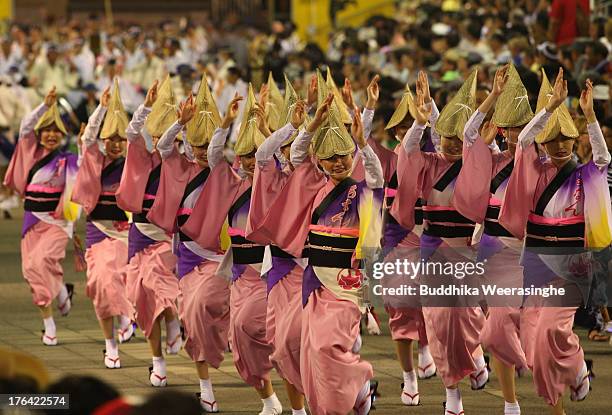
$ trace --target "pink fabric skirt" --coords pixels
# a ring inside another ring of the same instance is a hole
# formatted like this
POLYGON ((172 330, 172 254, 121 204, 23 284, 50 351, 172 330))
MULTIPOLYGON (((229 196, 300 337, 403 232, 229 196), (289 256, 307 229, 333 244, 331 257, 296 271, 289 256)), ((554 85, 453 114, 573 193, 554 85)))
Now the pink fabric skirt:
POLYGON ((67 245, 69 238, 65 231, 58 226, 41 221, 30 228, 21 240, 22 273, 25 279, 29 284, 33 299, 33 303, 37 306, 49 306, 58 295, 63 284, 63 273, 62 262, 65 257, 67 245))
MULTIPOLYGON (((389 325, 393 341, 404 340, 418 340, 421 346, 428 345, 427 335, 421 307, 410 307, 411 304, 400 304, 403 302, 408 303, 408 300, 401 300, 395 299, 391 304, 384 305, 389 317, 389 325)), ((387 254, 384 261, 392 262, 398 259, 408 259, 416 262, 420 261, 419 238, 414 232, 410 232, 397 246, 387 254)), ((413 284, 402 276, 401 278, 394 278, 393 286, 406 285, 412 285, 418 288, 418 284, 413 284)), ((389 278, 385 277, 382 282, 386 284, 389 278)), ((413 299, 414 303, 418 303, 418 299, 413 299)))
POLYGON ((302 392, 302 385, 300 371, 300 346, 302 315, 302 301, 301 290, 303 269, 297 265, 273 287, 268 296, 267 319, 267 334, 269 341, 273 344, 274 350, 270 358, 273 365, 282 378, 286 380, 302 392))
MULTIPOLYGON (((518 296, 504 298, 496 296, 487 301, 491 305, 488 309, 489 314, 480 336, 481 345, 507 366, 514 366, 518 369, 524 369, 528 367, 520 339, 520 307, 523 299, 518 296)), ((517 249, 504 248, 487 259, 485 276, 485 284, 494 285, 500 288, 518 288, 523 286, 523 268, 520 264, 520 258, 521 252, 517 249)))
POLYGON ((173 271, 176 263, 176 258, 172 253, 170 243, 165 241, 153 244, 133 256, 127 267, 127 277, 126 284, 128 292, 128 298, 135 308, 137 323, 147 338, 151 330, 154 322, 163 312, 167 307, 177 313, 176 301, 179 294, 179 288, 178 281, 173 271))
POLYGON ((179 285, 181 292, 180 316, 185 332, 186 337, 185 350, 194 362, 200 362, 204 361, 214 368, 218 368, 224 358, 224 351, 227 347, 230 316, 230 307, 229 303, 230 291, 228 281, 214 274, 219 263, 210 261, 205 261, 180 280, 179 285))
POLYGON ((331 291, 324 287, 318 289, 311 294, 302 314, 302 325, 300 367, 304 392, 311 412, 318 415, 347 414, 354 406, 359 392, 365 382, 373 377, 373 370, 370 363, 361 359, 359 353, 353 353, 352 349, 358 336, 361 316, 359 308, 352 302, 338 299, 331 291))
POLYGON ((520 331, 520 308, 514 307, 490 307, 489 314, 480 336, 480 341, 483 347, 490 352, 506 366, 513 366, 517 369, 527 368, 527 362, 521 344, 519 335, 520 331))
POLYGON ((122 241, 110 238, 106 238, 87 249, 85 256, 87 264, 87 279, 86 294, 92 300, 97 318, 102 319, 123 315, 129 317, 133 316, 133 309, 127 297, 127 291, 125 286, 128 246, 122 241))
POLYGON ((230 339, 235 367, 242 378, 248 385, 261 389, 266 381, 270 379, 270 372, 272 368, 270 357, 273 351, 273 346, 268 340, 266 334, 266 316, 267 304, 266 297, 267 293, 266 282, 262 279, 257 271, 248 265, 245 271, 231 286, 230 303, 230 339))
MULTIPOLYGON (((572 329, 576 307, 556 307, 547 302, 552 298, 547 299, 540 297, 529 297, 521 311, 520 321, 521 333, 521 341, 529 368, 532 369, 534 382, 538 395, 544 398, 549 405, 555 405, 564 393, 568 386, 573 385, 584 364, 584 353, 579 343, 579 339, 572 329)), ((551 281, 551 284, 558 287, 571 285, 572 283, 559 279, 551 281)))
POLYGON ((428 345, 427 332, 425 327, 425 323, 422 310, 419 308, 402 308, 384 307, 389 316, 389 325, 392 339, 395 341, 402 340, 418 340, 420 347, 428 345))
POLYGON ((423 307, 423 314, 427 329, 427 335, 431 353, 439 373, 445 386, 448 387, 455 384, 477 369, 473 355, 480 343, 479 336, 485 321, 484 314, 480 308, 464 307, 423 307))

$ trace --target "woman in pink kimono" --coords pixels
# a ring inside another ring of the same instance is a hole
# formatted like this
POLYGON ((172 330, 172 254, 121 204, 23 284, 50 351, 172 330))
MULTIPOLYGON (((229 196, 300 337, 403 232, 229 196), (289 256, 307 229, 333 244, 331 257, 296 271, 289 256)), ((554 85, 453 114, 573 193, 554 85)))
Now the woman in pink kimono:
POLYGON ((131 320, 133 310, 127 298, 125 283, 125 269, 127 265, 128 217, 116 204, 115 192, 119 184, 125 160, 125 129, 117 131, 104 131, 100 136, 104 144, 104 152, 100 147, 97 139, 102 122, 105 117, 124 117, 127 121, 127 115, 121 114, 122 108, 119 96, 119 91, 115 89, 111 100, 109 86, 102 94, 100 104, 90 117, 82 137, 83 145, 83 156, 77 177, 72 197, 73 202, 80 204, 88 214, 86 226, 87 296, 92 299, 96 315, 105 338, 104 365, 110 369, 120 368, 119 350, 115 338, 113 318, 117 317, 119 325, 119 342, 127 341, 132 337, 134 329, 131 320))
MULTIPOLYGON (((282 413, 282 406, 274 392, 270 378, 272 346, 266 334, 266 282, 260 276, 265 246, 246 239, 246 232, 255 166, 255 151, 265 138, 258 128, 254 93, 250 85, 243 118, 234 150, 240 164, 239 172, 235 172, 223 158, 223 152, 228 129, 216 132, 208 148, 208 160, 211 172, 189 219, 182 228, 183 232, 198 243, 203 249, 219 250, 220 244, 219 234, 226 220, 229 225, 227 232, 231 239, 231 248, 227 252, 218 272, 229 277, 232 281, 230 297, 230 342, 235 366, 243 380, 255 389, 262 400, 263 408, 259 415, 274 415, 282 413)), ((277 134, 282 134, 282 141, 286 140, 297 131, 293 126, 288 125, 278 130, 277 134)), ((232 105, 237 107, 241 98, 237 97, 232 105)))
MULTIPOLYGON (((456 187, 456 179, 462 167, 461 150, 463 128, 475 105, 476 75, 475 70, 440 114, 435 127, 436 131, 441 137, 440 153, 428 153, 421 151, 419 144, 427 121, 430 117, 431 107, 425 105, 425 92, 422 87, 418 97, 417 118, 403 140, 398 161, 398 187, 395 200, 391 208, 391 213, 400 225, 410 230, 414 225, 414 206, 420 196, 424 200, 423 213, 424 218, 423 233, 420 238, 420 254, 423 261, 445 264, 472 261, 470 246, 475 224, 455 210, 452 198, 465 189, 456 187)), ((482 389, 488 380, 488 370, 479 341, 479 333, 484 323, 484 314, 480 307, 465 306, 460 298, 445 299, 429 296, 421 298, 430 351, 438 371, 446 388, 445 415, 455 415, 463 412, 462 400, 458 387, 459 381, 469 375, 473 389, 482 389)), ((416 280, 429 285, 431 279, 439 277, 420 274, 416 280)))
POLYGON ((530 295, 524 302, 520 318, 521 341, 528 365, 532 370, 537 393, 550 405, 551 414, 564 415, 562 395, 570 387, 572 401, 584 400, 590 389, 590 376, 577 335, 572 332, 574 315, 583 298, 582 292, 588 292, 588 271, 592 264, 591 253, 608 247, 612 239, 610 201, 606 178, 610 156, 593 110, 592 85, 588 79, 580 98, 580 105, 587 120, 593 159, 587 163, 579 166, 572 158, 572 148, 578 132, 564 103, 568 93, 561 68, 552 89, 544 74, 538 102, 539 111, 519 135, 519 146, 516 151, 514 171, 509 182, 500 215, 500 223, 514 235, 525 240, 522 262, 524 269, 524 286, 529 288, 547 286, 565 289, 565 295, 549 297, 530 295), (540 157, 533 141, 543 146, 548 156, 544 161, 540 157))
POLYGON ((380 163, 364 139, 360 113, 355 111, 353 135, 359 144, 361 157, 365 164, 365 181, 357 182, 350 178, 355 145, 341 120, 334 96, 330 93, 319 107, 313 121, 298 135, 291 148, 291 162, 296 168, 260 225, 280 248, 296 257, 303 256, 304 247, 308 245, 308 265, 304 272, 302 287, 303 302, 300 365, 303 389, 312 414, 345 414, 353 409, 358 414, 369 413, 377 384, 369 385, 373 374, 371 364, 360 359, 361 339, 359 333, 361 315, 365 312, 363 279, 359 266, 359 260, 365 252, 376 250, 380 240, 383 175, 380 163), (315 160, 307 154, 315 131, 314 149, 319 162, 330 176, 329 181, 316 167, 315 160))
MULTIPOLYGON (((389 316, 389 325, 397 356, 403 372, 402 392, 400 398, 403 404, 409 406, 419 405, 420 399, 417 379, 427 379, 436 375, 436 367, 429 349, 425 325, 422 313, 417 301, 392 296, 385 299, 385 308, 389 316), (412 343, 418 340, 418 363, 416 372, 413 363, 413 350, 412 343)), ((395 152, 385 149, 379 144, 369 140, 370 144, 383 164, 386 182, 384 208, 383 250, 385 261, 390 262, 410 256, 414 259, 419 260, 419 238, 422 222, 422 200, 419 198, 414 208, 415 223, 412 229, 405 228, 389 213, 397 192, 398 180, 397 162, 400 145, 395 152)), ((393 128, 396 139, 401 142, 416 117, 416 101, 408 89, 404 94, 400 103, 385 129, 393 128)), ((431 106, 432 111, 429 119, 431 135, 431 142, 422 143, 421 148, 425 151, 434 151, 433 142, 438 143, 439 139, 434 129, 439 113, 434 101, 430 96, 426 73, 420 72, 417 82, 417 90, 425 93, 425 103, 431 106)), ((386 286, 397 286, 406 282, 404 278, 397 278, 387 275, 381 282, 386 286)))
MULTIPOLYGON (((207 151, 213 132, 223 135, 237 116, 237 99, 231 102, 222 123, 205 77, 204 77, 195 101, 191 95, 179 108, 179 118, 163 134, 157 145, 162 161, 160 184, 155 201, 147 216, 150 221, 168 232, 174 233, 174 250, 177 257, 177 273, 181 293, 180 316, 185 333, 185 349, 195 364, 199 379, 200 389, 198 396, 204 412, 219 412, 219 407, 214 395, 209 373, 209 365, 218 369, 224 358, 224 352, 227 346, 230 316, 229 299, 230 293, 228 281, 215 273, 224 256, 219 251, 204 249, 182 231, 182 227, 188 220, 210 174, 207 151), (182 137, 185 149, 184 154, 179 153, 176 139, 186 128, 186 134, 182 137)), ((201 232, 210 232, 210 229, 201 228, 201 232)))
MULTIPOLYGON (((269 207, 279 194, 294 169, 290 161, 290 147, 297 135, 297 130, 287 140, 285 131, 290 127, 282 128, 273 133, 269 130, 265 113, 267 90, 263 89, 260 98, 260 104, 256 110, 260 130, 267 138, 258 148, 255 154, 256 163, 246 234, 247 239, 261 244, 270 245, 266 249, 269 253, 269 257, 265 257, 262 272, 266 276, 267 288, 267 309, 266 334, 274 349, 269 360, 283 379, 292 408, 292 415, 305 415, 304 398, 300 372, 300 349, 301 319, 301 288, 303 271, 306 265, 305 258, 296 258, 282 250, 266 237, 259 235, 258 224, 269 211, 269 207)), ((285 126, 291 123, 293 127, 299 127, 305 116, 305 103, 299 99, 290 82, 286 79, 284 108, 279 120, 285 126)))
MULTIPOLYGON (((464 132, 463 158, 465 168, 457 179, 458 186, 468 186, 472 191, 463 193, 463 198, 455 197, 454 202, 456 209, 466 217, 477 223, 484 223, 484 230, 478 245, 478 261, 487 261, 486 284, 509 288, 522 287, 523 271, 519 262, 523 244, 499 224, 499 214, 514 165, 514 157, 519 133, 533 117, 526 90, 514 66, 510 65, 497 71, 491 92, 466 124, 464 132), (493 143, 499 127, 504 129, 508 150, 492 153, 483 148, 493 143), (492 122, 482 122, 495 106, 492 122), (476 147, 481 147, 481 151, 471 152, 476 147), (483 154, 485 158, 477 158, 476 154, 483 154)), ((520 407, 517 400, 514 379, 515 371, 521 376, 527 369, 527 362, 520 342, 519 331, 521 298, 496 296, 488 297, 488 316, 480 336, 481 343, 493 356, 493 366, 500 382, 505 401, 504 415, 520 415, 520 407)))
POLYGON ((5 177, 4 184, 25 198, 21 246, 23 275, 30 287, 34 304, 40 310, 45 328, 41 339, 44 345, 55 346, 58 342, 51 304, 57 298, 60 315, 67 316, 70 310, 73 284, 64 284, 62 262, 65 256, 66 245, 73 234, 73 223, 77 218, 78 212, 70 201, 72 189, 77 170, 77 155, 61 150, 62 140, 68 134, 58 111, 55 88, 52 88, 46 96, 44 102, 25 118, 21 123, 18 142, 5 177))
POLYGON ((143 126, 157 97, 157 81, 148 92, 144 103, 137 109, 127 129, 128 150, 120 185, 115 195, 119 207, 133 214, 128 237, 128 262, 126 283, 128 296, 136 311, 136 321, 146 337, 151 350, 153 366, 149 368, 149 378, 152 386, 162 387, 167 385, 166 364, 162 354, 161 333, 161 320, 165 319, 166 329, 166 353, 177 354, 181 348, 182 340, 176 302, 179 292, 178 282, 173 271, 177 261, 172 253, 169 235, 162 229, 149 222, 146 215, 153 204, 159 183, 161 167, 161 157, 157 151, 150 152, 147 148, 154 148, 159 138, 155 136, 148 143, 144 137, 149 137, 143 126))

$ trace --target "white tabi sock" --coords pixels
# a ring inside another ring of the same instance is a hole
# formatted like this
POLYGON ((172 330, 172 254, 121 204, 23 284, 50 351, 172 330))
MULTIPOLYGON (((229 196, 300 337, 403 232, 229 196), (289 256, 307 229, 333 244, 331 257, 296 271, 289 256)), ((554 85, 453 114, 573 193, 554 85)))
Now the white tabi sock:
POLYGON ((403 373, 404 385, 401 398, 402 402, 406 405, 413 406, 418 405, 419 401, 418 390, 418 385, 417 376, 414 370, 408 372, 404 371, 403 373))
POLYGON ((166 363, 164 358, 162 357, 153 357, 152 360, 153 366, 153 370, 158 376, 163 377, 167 376, 166 369, 166 363))
POLYGON ((200 379, 200 398, 202 407, 208 412, 218 411, 218 406, 215 400, 214 393, 213 394, 212 384, 210 379, 200 379))
POLYGON ((292 415, 307 415, 305 408, 301 408, 303 409, 292 409, 292 415))
POLYGON ((170 321, 166 321, 166 332, 167 354, 177 354, 182 346, 182 342, 180 328, 180 324, 178 318, 176 318, 170 321))
POLYGON ((282 414, 282 405, 280 401, 275 393, 267 398, 261 400, 263 404, 263 408, 260 414, 271 415, 278 415, 282 414))
POLYGON ((114 359, 118 357, 119 355, 119 351, 118 346, 114 338, 110 339, 105 339, 106 349, 106 355, 110 358, 114 359))
POLYGON ((359 393, 356 400, 354 410, 355 408, 355 414, 360 415, 365 415, 369 413, 371 406, 371 399, 369 395, 370 393, 370 381, 368 380, 364 384, 359 393))
POLYGON ((446 410, 445 415, 449 415, 458 414, 463 410, 461 396, 459 388, 453 389, 446 388, 446 410))
POLYGON ((52 316, 44 319, 43 320, 44 325, 45 329, 45 335, 49 337, 56 337, 56 326, 53 318, 52 316))
POLYGON ((518 402, 512 402, 514 403, 506 402, 505 401, 504 414, 505 415, 520 415, 521 413, 520 407, 518 402))
POLYGON ((65 316, 66 315, 68 314, 71 308, 71 301, 70 301, 68 292, 65 284, 62 284, 60 290, 60 291, 57 297, 58 303, 58 307, 60 310, 61 314, 65 316))

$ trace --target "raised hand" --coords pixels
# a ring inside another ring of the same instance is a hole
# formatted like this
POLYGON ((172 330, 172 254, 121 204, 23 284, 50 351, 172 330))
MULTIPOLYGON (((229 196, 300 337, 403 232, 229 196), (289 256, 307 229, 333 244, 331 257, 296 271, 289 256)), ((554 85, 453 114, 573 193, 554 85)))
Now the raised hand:
POLYGON ((44 99, 44 104, 48 107, 52 106, 56 101, 57 99, 56 88, 54 85, 48 92, 44 99))
POLYGON ((153 105, 157 98, 158 87, 159 81, 155 80, 151 87, 149 89, 145 98, 144 105, 145 107, 149 108, 153 105))
POLYGON ((306 101, 300 100, 296 102, 291 118, 291 123, 294 128, 297 129, 302 125, 305 119, 306 107, 306 101))
POLYGON ((432 112, 432 107, 425 102, 425 97, 422 90, 418 93, 417 97, 416 120, 419 125, 426 125, 426 124, 430 117, 432 112))
POLYGON ((228 105, 225 116, 222 122, 222 129, 228 129, 232 122, 237 118, 239 109, 239 102, 244 99, 236 93, 234 97, 228 105))
POLYGON ((485 121, 483 124, 480 134, 484 142, 488 145, 492 144, 497 134, 498 129, 496 125, 491 121, 485 121))
POLYGON ((315 116, 307 128, 307 132, 311 133, 315 132, 319 127, 328 117, 330 108, 334 98, 333 94, 330 93, 325 100, 317 109, 315 116))
POLYGON ((257 124, 260 131, 264 136, 268 137, 271 135, 271 131, 269 127, 267 122, 267 118, 264 110, 262 106, 261 105, 257 105, 253 110, 254 113, 257 119, 257 124))
POLYGON ((348 108, 352 108, 355 106, 353 97, 352 92, 352 88, 350 80, 347 78, 345 78, 345 82, 343 87, 341 91, 342 97, 344 102, 348 108))
POLYGON ((546 106, 546 109, 549 113, 552 112, 564 102, 568 95, 568 91, 567 82, 563 78, 563 68, 560 68, 553 87, 553 91, 548 103, 546 106))
POLYGON ((195 114, 196 110, 196 106, 194 101, 195 101, 192 93, 190 93, 186 100, 179 106, 178 113, 178 120, 180 124, 184 126, 186 124, 192 119, 195 114))
POLYGON ((269 88, 267 84, 262 84, 259 94, 259 106, 261 106, 265 111, 268 102, 269 100, 269 88))
POLYGON ((100 103, 103 107, 108 107, 110 100, 110 86, 107 86, 101 94, 100 103))
POLYGON ((496 71, 493 83, 493 87, 491 93, 498 96, 502 93, 504 89, 508 79, 508 70, 509 66, 505 65, 496 71))
POLYGON ((430 93, 430 89, 427 75, 424 71, 420 70, 418 74, 417 85, 417 90, 421 89, 420 90, 422 95, 423 95, 425 104, 429 104, 432 101, 430 93))
POLYGON ((587 119, 588 123, 591 123, 596 121, 595 113, 593 107, 593 85, 591 80, 587 78, 586 83, 586 88, 581 92, 580 99, 580 106, 582 109, 584 114, 587 119))
POLYGON ((318 91, 317 76, 313 74, 311 77, 307 93, 307 105, 310 106, 316 103, 318 91))
POLYGON ((367 99, 366 108, 371 109, 375 109, 377 101, 378 101, 380 93, 380 89, 378 84, 380 77, 377 73, 373 78, 367 88, 367 99))
POLYGON ((364 135, 363 125, 359 109, 355 105, 354 112, 353 121, 351 125, 351 133, 358 145, 360 149, 367 145, 364 135))

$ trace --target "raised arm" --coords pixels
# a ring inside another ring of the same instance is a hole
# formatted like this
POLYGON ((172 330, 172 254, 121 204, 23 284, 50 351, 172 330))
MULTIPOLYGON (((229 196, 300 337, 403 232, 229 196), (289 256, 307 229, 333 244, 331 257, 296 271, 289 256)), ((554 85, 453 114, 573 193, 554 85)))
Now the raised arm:
POLYGON ((51 106, 55 103, 57 98, 55 85, 49 91, 45 97, 43 102, 22 120, 19 133, 20 137, 25 137, 32 133, 37 123, 40 119, 51 106))
POLYGON ((171 155, 175 148, 175 140, 178 134, 180 133, 184 126, 177 120, 168 128, 160 138, 157 143, 156 147, 162 159, 167 159, 171 155))
POLYGON ((96 143, 100 128, 105 116, 107 109, 107 107, 100 104, 92 114, 89 118, 82 137, 82 141, 87 148, 96 143))
MULTIPOLYGON (((255 154, 255 158, 260 166, 264 166, 280 148, 285 141, 291 137, 302 124, 304 121, 305 116, 306 104, 304 101, 298 101, 292 114, 291 122, 281 128, 273 133, 260 145, 255 154)), ((257 108, 257 115, 260 120, 261 121, 265 115, 262 108, 257 108)))
POLYGON ((157 98, 158 81, 156 80, 148 91, 144 103, 140 105, 134 113, 132 118, 126 130, 128 142, 133 142, 141 136, 144 124, 147 117, 151 111, 151 107, 157 98))
POLYGON ((406 133, 402 141, 403 148, 408 154, 416 151, 420 151, 420 142, 427 123, 431 116, 433 106, 426 103, 426 93, 424 93, 422 88, 417 89, 417 95, 416 118, 411 127, 406 133))
POLYGON ((307 130, 301 130, 296 138, 293 142, 291 146, 290 157, 290 161, 293 166, 296 167, 304 162, 308 156, 308 150, 312 139, 314 135, 314 132, 310 132, 306 129, 307 130))
POLYGON ((588 123, 587 128, 592 149, 592 153, 593 161, 600 170, 606 169, 611 160, 602 131, 596 118, 593 108, 593 86, 591 80, 587 78, 586 85, 586 89, 582 91, 580 98, 580 105, 586 118, 588 123))
POLYGON ((364 133, 363 123, 359 111, 355 110, 353 122, 351 126, 351 133, 359 148, 359 152, 362 158, 365 172, 365 178, 367 186, 371 189, 379 189, 383 187, 384 183, 384 174, 381 163, 373 149, 368 145, 364 133))
POLYGON ((87 148, 96 143, 100 128, 104 119, 108 106, 110 98, 110 87, 107 87, 103 92, 101 96, 100 103, 96 109, 89 118, 81 139, 87 148))
POLYGON ((127 138, 129 142, 133 142, 141 136, 142 131, 145 121, 147 117, 151 111, 151 107, 147 107, 142 103, 134 113, 130 122, 126 130, 127 138))
POLYGON ((380 78, 380 75, 375 75, 371 81, 367 88, 367 100, 366 105, 361 116, 363 124, 364 136, 366 139, 370 138, 372 130, 372 126, 375 109, 378 101, 380 92, 378 82, 380 78))
POLYGON ((239 110, 239 103, 243 98, 236 93, 234 97, 229 104, 222 122, 221 126, 215 130, 207 151, 207 155, 209 166, 211 170, 223 160, 223 152, 231 124, 237 117, 239 110))
POLYGON ((195 113, 195 105, 193 96, 191 93, 185 101, 180 104, 177 112, 178 114, 178 119, 164 133, 157 144, 157 149, 159 152, 162 159, 169 158, 175 148, 174 144, 177 136, 184 128, 187 123, 192 119, 195 113))

